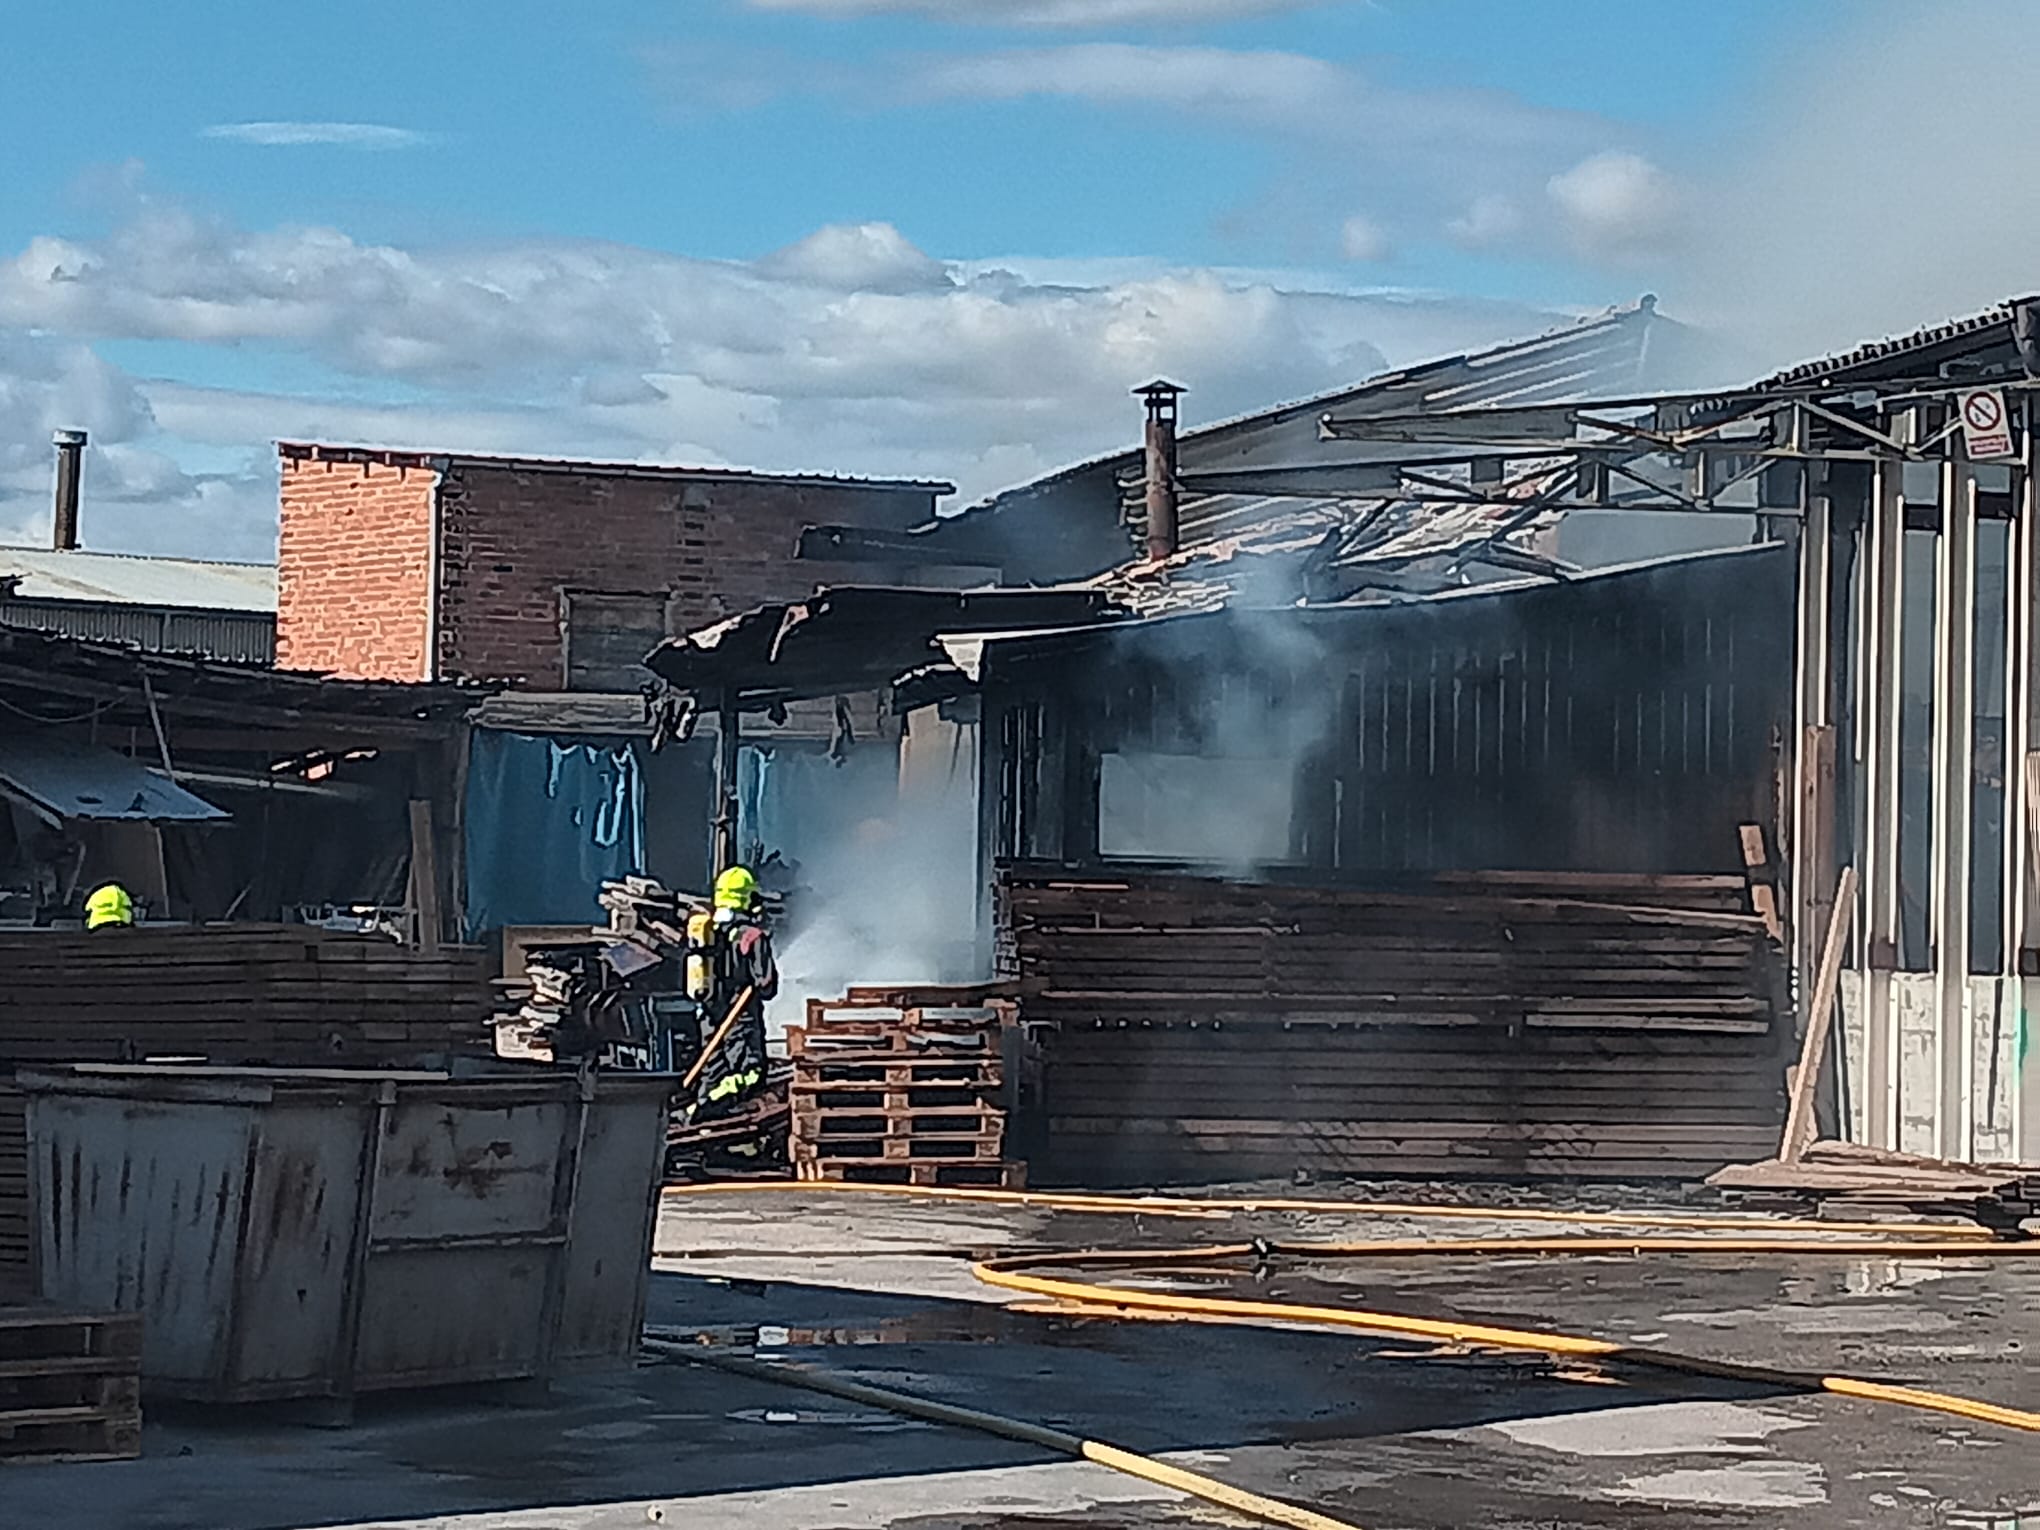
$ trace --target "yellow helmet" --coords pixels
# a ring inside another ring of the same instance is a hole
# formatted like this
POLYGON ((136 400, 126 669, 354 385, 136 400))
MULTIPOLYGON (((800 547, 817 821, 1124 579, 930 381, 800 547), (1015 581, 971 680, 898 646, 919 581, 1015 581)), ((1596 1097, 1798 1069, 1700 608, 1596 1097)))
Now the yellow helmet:
POLYGON ((110 926, 127 926, 135 923, 134 900, 125 888, 116 883, 108 883, 100 886, 89 895, 85 903, 85 923, 88 931, 110 926))
POLYGON ((740 865, 731 867, 719 875, 715 882, 713 896, 714 905, 718 910, 747 911, 754 907, 758 894, 758 887, 755 875, 747 868, 740 865))

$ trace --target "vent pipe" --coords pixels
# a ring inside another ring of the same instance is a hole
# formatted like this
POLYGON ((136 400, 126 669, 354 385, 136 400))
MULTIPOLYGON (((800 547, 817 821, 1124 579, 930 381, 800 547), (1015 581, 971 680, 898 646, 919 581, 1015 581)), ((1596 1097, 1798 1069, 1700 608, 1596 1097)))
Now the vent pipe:
POLYGON ((57 430, 53 438, 57 453, 52 546, 60 552, 79 548, 80 490, 83 451, 87 443, 87 432, 76 430, 57 430))
POLYGON ((1177 450, 1177 399, 1186 389, 1162 379, 1133 391, 1145 400, 1145 496, 1147 557, 1152 561, 1170 557, 1179 550, 1179 497, 1177 450))

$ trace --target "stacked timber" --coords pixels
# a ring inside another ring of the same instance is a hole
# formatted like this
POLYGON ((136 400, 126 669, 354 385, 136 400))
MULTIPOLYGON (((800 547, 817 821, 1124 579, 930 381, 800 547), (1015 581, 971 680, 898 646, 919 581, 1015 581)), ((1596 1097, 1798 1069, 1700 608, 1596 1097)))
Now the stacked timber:
POLYGON ((0 935, 0 1066, 43 1061, 125 1061, 178 1056, 231 1064, 405 1066, 455 1055, 489 1055, 491 990, 484 960, 478 951, 453 947, 428 956, 383 939, 291 925, 225 924, 95 932, 17 931, 0 935))
POLYGON ((32 1228, 29 1208, 27 1144, 24 1099, 20 1092, 0 1081, 0 1303, 32 1294, 31 1242, 32 1228))
POLYGON ((142 1321, 140 1313, 81 1315, 42 1305, 0 1306, 0 1464, 42 1460, 94 1460, 134 1458, 140 1454, 140 1380, 142 1321))
POLYGON ((1840 1213, 1902 1212, 1965 1217, 2007 1232, 2040 1215, 2040 1165, 1962 1163, 1835 1141, 1813 1142, 1796 1161, 1777 1159, 1728 1166, 1709 1177, 1708 1183, 1738 1199, 1768 1208, 1828 1210, 1840 1213))
POLYGON ((1750 904, 1744 878, 1461 873, 1382 889, 1323 889, 1143 876, 1084 881, 1009 873, 1000 887, 1001 966, 1019 985, 1024 1020, 1043 1031, 1046 1144, 1036 1176, 1064 1183, 1187 1183, 1316 1172, 1359 1175, 1689 1179, 1772 1148, 1783 1118, 1780 1006, 1785 963, 1750 904))
POLYGON ((1007 1158, 1007 1058, 1014 1031, 1015 1005, 980 988, 853 988, 841 1001, 810 1000, 805 1027, 788 1027, 787 1042, 793 1069, 790 1153, 798 1178, 923 1185, 1016 1187, 1024 1183, 1024 1166, 1007 1158))

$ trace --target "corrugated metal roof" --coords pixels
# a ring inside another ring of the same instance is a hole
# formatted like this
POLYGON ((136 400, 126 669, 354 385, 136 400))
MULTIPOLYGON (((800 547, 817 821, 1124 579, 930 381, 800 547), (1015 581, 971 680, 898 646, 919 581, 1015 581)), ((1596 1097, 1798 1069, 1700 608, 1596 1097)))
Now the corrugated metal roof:
POLYGON ((166 778, 162 773, 104 747, 76 744, 39 732, 13 731, 0 739, 0 791, 61 820, 176 822, 210 821, 228 818, 230 814, 166 778))
POLYGON ((197 610, 221 610, 274 614, 277 606, 275 565, 234 563, 73 550, 69 551, 0 546, 0 586, 18 578, 15 598, 62 600, 197 610))
POLYGON ((1482 503, 1411 498, 1358 501, 1256 500, 1244 529, 1194 546, 1164 560, 1126 564, 1085 582, 1140 615, 1219 610, 1231 605, 1263 606, 1335 602, 1362 588, 1406 586, 1412 593, 1433 594, 1440 584, 1462 583, 1464 566, 1487 559, 1513 567, 1549 565, 1532 549, 1562 519, 1562 511, 1526 509, 1526 502, 1545 484, 1527 479, 1514 490, 1482 503))
MULTIPOLYGON (((1654 299, 1648 298, 1523 340, 1377 375, 1361 383, 1182 432, 1178 444, 1178 471, 1193 483, 1199 476, 1350 471, 1365 465, 1389 465, 1414 453, 1408 446, 1321 440, 1318 421, 1327 413, 1398 413, 1575 400, 1601 390, 1645 387, 1654 375, 1653 359, 1669 342, 1692 332, 1656 313, 1654 299)), ((1140 450, 1126 450, 1091 459, 992 496, 928 528, 933 536, 1100 480, 1118 505, 1119 523, 1131 551, 1138 551, 1145 539, 1144 462, 1140 450)), ((1338 513, 1341 498, 1235 492, 1193 492, 1179 505, 1179 535, 1185 549, 1235 535, 1270 517, 1303 512, 1338 513)))
POLYGON ((2017 300, 2009 300, 1977 313, 1944 321, 1902 335, 1865 342, 1847 350, 1798 363, 1769 376, 1756 385, 1761 390, 1849 380, 1860 374, 1903 373, 1909 363, 1938 365, 1951 357, 1985 353, 2002 347, 2007 364, 2017 364, 2011 324, 2017 300), (1951 354, 1942 357, 1932 354, 1945 349, 1951 354))

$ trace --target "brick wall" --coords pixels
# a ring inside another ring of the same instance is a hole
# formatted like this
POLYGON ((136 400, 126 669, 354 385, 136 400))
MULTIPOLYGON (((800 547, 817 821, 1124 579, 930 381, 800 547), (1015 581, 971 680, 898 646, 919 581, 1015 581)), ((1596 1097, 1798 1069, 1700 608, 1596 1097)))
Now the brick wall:
POLYGON ((535 468, 455 459, 441 491, 442 566, 439 655, 442 678, 519 678, 541 690, 564 685, 561 591, 667 593, 676 630, 687 630, 768 601, 798 598, 827 583, 872 582, 882 574, 871 566, 794 560, 797 539, 804 526, 834 523, 901 530, 926 516, 933 504, 929 493, 787 480, 737 480, 535 468))
POLYGON ((795 560, 801 529, 826 523, 899 530, 923 520, 934 508, 930 491, 778 478, 735 478, 415 455, 287 443, 282 449, 277 642, 279 665, 351 676, 411 680, 430 676, 434 501, 439 525, 437 678, 517 680, 539 691, 565 687, 562 592, 665 596, 674 630, 687 630, 768 601, 798 598, 824 583, 885 582, 890 572, 870 565, 795 560))
POLYGON ((430 544, 433 496, 438 474, 421 459, 397 457, 324 458, 287 446, 281 460, 277 634, 277 665, 286 668, 329 672, 346 677, 409 680, 426 679, 430 600, 430 544))

